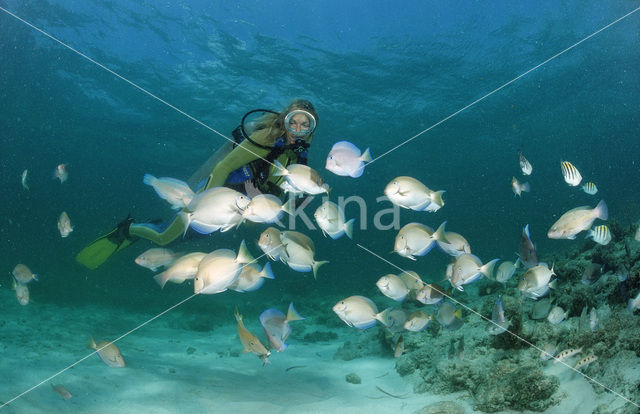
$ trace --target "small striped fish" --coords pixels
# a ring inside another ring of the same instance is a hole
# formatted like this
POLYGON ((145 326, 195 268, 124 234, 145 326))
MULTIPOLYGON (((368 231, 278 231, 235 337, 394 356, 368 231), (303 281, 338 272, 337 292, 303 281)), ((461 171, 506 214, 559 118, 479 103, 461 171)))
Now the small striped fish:
POLYGON ((600 225, 594 227, 590 229, 586 237, 586 238, 591 237, 597 243, 603 245, 607 245, 612 239, 612 235, 607 225, 600 225))
POLYGON ((586 182, 582 187, 583 191, 586 193, 590 195, 595 195, 598 191, 597 187, 596 187, 595 183, 591 182, 586 182))
POLYGON ((574 165, 567 161, 562 161, 561 166, 564 179, 570 186, 577 186, 581 182, 582 178, 581 174, 574 165))
POLYGON ((522 171, 523 175, 530 175, 532 172, 532 166, 529 161, 525 158, 521 151, 518 152, 519 160, 519 164, 522 171))
POLYGON ((555 364, 563 361, 581 352, 583 348, 580 348, 576 349, 567 349, 563 351, 555 357, 554 358, 553 364, 555 364))
MULTIPOLYGON (((582 367, 590 364, 598 359, 597 356, 593 355, 588 355, 590 356, 585 357, 578 362, 576 364, 572 369, 577 370, 582 367)), ((575 373, 575 371, 571 374, 575 373)))

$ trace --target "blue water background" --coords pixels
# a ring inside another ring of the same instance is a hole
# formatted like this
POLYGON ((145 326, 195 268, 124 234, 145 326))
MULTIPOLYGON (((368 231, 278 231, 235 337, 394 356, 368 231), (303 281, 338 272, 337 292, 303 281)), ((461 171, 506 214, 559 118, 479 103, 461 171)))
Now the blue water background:
MULTIPOLYGON (((414 269, 432 280, 440 279, 448 258, 436 250, 415 262, 391 254, 395 232, 371 229, 374 212, 391 207, 388 202, 375 203, 387 182, 399 175, 414 176, 434 190, 445 189, 446 206, 436 213, 401 211, 401 225, 416 220, 435 227, 447 219, 447 229, 463 234, 484 262, 496 257, 514 260, 522 227, 528 223, 541 256, 549 257, 583 241, 551 241, 545 236, 549 226, 566 210, 607 200, 611 218, 627 226, 639 219, 640 161, 640 13, 625 19, 372 164, 361 178, 336 177, 324 169, 325 157, 334 142, 346 139, 378 156, 518 76, 640 5, 631 1, 453 2, 413 1, 398 3, 374 1, 272 2, 139 2, 1 1, 2 6, 227 136, 247 110, 258 108, 280 109, 297 96, 313 101, 321 118, 309 161, 334 189, 330 197, 359 195, 368 201, 368 231, 356 230, 354 241, 325 239, 319 232, 308 233, 317 243, 317 259, 330 260, 317 280, 275 264, 276 278, 252 297, 229 294, 227 299, 281 304, 280 298, 315 298, 374 293, 377 277, 398 271, 356 246, 355 241, 406 269, 414 269), (592 197, 563 183, 559 161, 566 159, 577 165, 585 179, 596 183, 601 192, 592 197), (532 192, 516 198, 509 187, 512 175, 531 183, 532 192), (522 150, 533 165, 533 175, 524 180, 518 166, 517 151, 522 150)), ((0 11, 0 139, 1 144, 0 267, 7 273, 20 261, 42 275, 40 284, 32 289, 33 300, 73 305, 91 302, 159 309, 189 294, 189 287, 169 285, 161 292, 151 278, 152 273, 133 264, 133 257, 153 245, 141 240, 96 271, 87 271, 73 261, 78 250, 129 214, 140 220, 171 217, 172 212, 141 179, 145 173, 187 179, 224 139, 5 13, 0 11), (76 228, 69 238, 61 239, 55 225, 62 210, 67 211, 76 228), (51 177, 56 164, 68 163, 71 177, 63 185, 51 177), (31 192, 21 189, 19 174, 28 167, 31 192)), ((264 225, 245 224, 240 230, 173 245, 175 251, 209 251, 220 247, 235 248, 244 237, 255 256, 260 253, 255 242, 264 225)), ((205 297, 185 306, 209 306, 218 299, 205 297)), ((358 214, 352 205, 346 217, 358 214)))

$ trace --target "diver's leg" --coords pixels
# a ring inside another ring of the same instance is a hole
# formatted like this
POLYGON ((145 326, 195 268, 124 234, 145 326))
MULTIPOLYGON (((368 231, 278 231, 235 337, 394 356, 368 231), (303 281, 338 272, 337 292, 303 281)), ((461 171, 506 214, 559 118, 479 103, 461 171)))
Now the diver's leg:
POLYGON ((185 226, 180 216, 176 215, 172 222, 166 228, 150 223, 132 223, 129 228, 129 234, 131 235, 149 240, 159 245, 163 246, 169 243, 184 234, 185 226))

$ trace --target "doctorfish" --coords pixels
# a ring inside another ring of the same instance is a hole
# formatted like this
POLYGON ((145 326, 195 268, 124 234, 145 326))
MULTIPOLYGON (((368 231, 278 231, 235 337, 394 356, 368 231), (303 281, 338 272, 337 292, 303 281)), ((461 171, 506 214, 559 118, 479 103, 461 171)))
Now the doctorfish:
POLYGON ((531 240, 530 236, 529 227, 528 223, 523 229, 522 234, 520 239, 519 250, 519 257, 525 268, 530 268, 536 266, 539 262, 535 246, 531 240))
POLYGON ((286 315, 279 310, 274 308, 268 309, 262 312, 259 317, 260 322, 269 341, 273 348, 280 352, 284 351, 288 346, 285 342, 291 332, 291 328, 288 322, 306 319, 297 313, 293 306, 290 302, 287 314, 286 315))
POLYGON ((143 178, 143 183, 150 186, 154 189, 158 196, 165 200, 170 204, 172 209, 178 210, 188 206, 195 196, 194 191, 184 182, 175 178, 165 177, 157 178, 150 174, 145 174, 143 178))
POLYGON ((286 258, 286 250, 284 244, 282 243, 280 235, 281 231, 274 227, 269 227, 262 232, 258 240, 258 244, 261 249, 267 256, 271 260, 278 260, 282 257, 286 258))
POLYGON ((201 252, 192 252, 181 257, 175 260, 165 271, 154 276, 154 280, 163 288, 168 281, 175 283, 182 283, 186 280, 194 279, 201 261, 208 254, 201 252))
POLYGON ((375 304, 368 298, 356 295, 349 297, 338 302, 332 309, 348 326, 363 330, 374 326, 379 321, 385 326, 388 322, 387 316, 392 308, 388 308, 384 311, 379 313, 375 304))
POLYGON ((277 168, 273 173, 274 176, 283 176, 293 189, 310 195, 315 195, 325 193, 329 194, 330 188, 324 181, 317 171, 306 165, 300 164, 291 164, 285 168, 282 164, 275 160, 274 162, 277 168))
POLYGON ((494 259, 483 265, 478 257, 469 253, 465 253, 457 257, 453 267, 453 271, 450 280, 451 285, 460 291, 464 290, 463 285, 471 283, 483 276, 491 278, 494 266, 498 259, 494 259))
POLYGON ((445 220, 438 228, 435 232, 429 227, 423 224, 414 222, 407 224, 400 229, 395 239, 393 251, 401 256, 405 257, 412 260, 416 260, 415 256, 424 256, 435 246, 437 241, 449 242, 445 234, 445 220))
POLYGON ((339 176, 348 176, 355 178, 362 176, 366 163, 372 160, 368 147, 363 153, 353 144, 347 141, 340 141, 333 145, 327 157, 325 167, 328 170, 339 176))
POLYGON ((403 208, 419 211, 424 211, 435 212, 445 205, 442 196, 445 191, 435 191, 431 190, 421 182, 414 178, 406 176, 399 176, 388 183, 383 192, 393 204, 403 208))

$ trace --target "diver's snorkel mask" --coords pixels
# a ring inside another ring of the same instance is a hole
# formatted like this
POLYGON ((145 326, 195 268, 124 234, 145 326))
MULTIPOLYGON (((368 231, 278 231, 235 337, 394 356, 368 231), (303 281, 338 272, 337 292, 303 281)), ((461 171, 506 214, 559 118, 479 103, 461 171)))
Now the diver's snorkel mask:
POLYGON ((284 124, 287 131, 296 138, 296 142, 300 139, 308 136, 313 133, 316 127, 316 119, 310 112, 298 109, 290 112, 284 117, 284 124))

